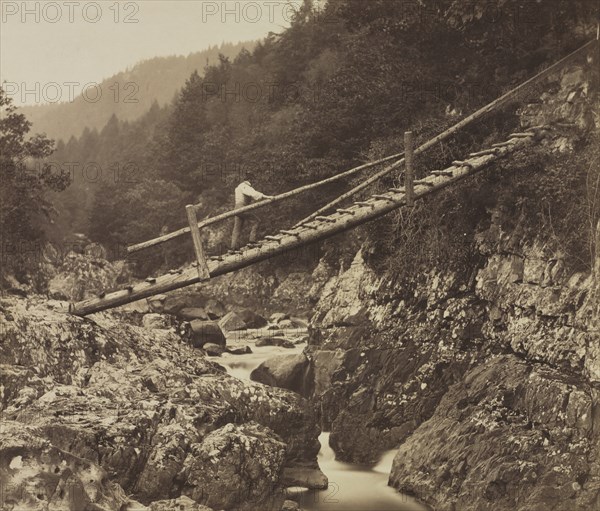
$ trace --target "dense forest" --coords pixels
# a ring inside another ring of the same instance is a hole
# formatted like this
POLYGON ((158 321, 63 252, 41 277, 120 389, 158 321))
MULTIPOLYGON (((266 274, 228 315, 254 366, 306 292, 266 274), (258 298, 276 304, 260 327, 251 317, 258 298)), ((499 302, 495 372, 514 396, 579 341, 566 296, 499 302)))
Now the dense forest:
MULTIPOLYGON (((244 49, 233 59, 221 54, 218 63, 193 71, 171 105, 154 104, 142 117, 130 122, 116 111, 101 130, 87 128, 80 137, 59 142, 49 161, 62 167, 70 162, 71 184, 67 191, 51 193, 60 215, 46 232, 55 242, 70 232, 80 232, 107 246, 118 246, 156 236, 165 227, 173 229, 186 224, 184 204, 202 203, 204 217, 232 208, 234 187, 245 177, 263 192, 274 195, 334 174, 358 163, 401 150, 402 133, 410 128, 422 142, 530 76, 532 69, 540 69, 577 47, 596 30, 589 20, 596 19, 595 4, 588 0, 539 2, 524 0, 489 1, 428 0, 418 3, 384 0, 332 0, 317 8, 311 0, 305 0, 290 26, 280 34, 271 34, 252 49, 244 49)), ((463 149, 493 134, 513 127, 515 106, 477 125, 437 149, 420 162, 421 168, 459 156, 463 149)), ((263 232, 289 225, 340 192, 340 183, 264 212, 263 232)), ((211 238, 211 245, 227 243, 226 229, 211 238)))

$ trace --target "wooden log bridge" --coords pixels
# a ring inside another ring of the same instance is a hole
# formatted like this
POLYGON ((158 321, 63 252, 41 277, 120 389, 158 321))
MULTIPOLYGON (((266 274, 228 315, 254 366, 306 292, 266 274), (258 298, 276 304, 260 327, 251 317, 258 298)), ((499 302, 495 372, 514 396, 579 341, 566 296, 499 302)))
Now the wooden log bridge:
MULTIPOLYGON (((192 232, 197 260, 196 264, 179 272, 174 272, 110 293, 104 293, 98 297, 71 304, 70 312, 76 315, 83 316, 198 283, 204 280, 235 271, 298 248, 355 228, 406 205, 407 201, 405 188, 391 188, 385 192, 380 192, 363 201, 356 202, 327 216, 320 216, 311 221, 300 224, 292 229, 280 231, 277 236, 269 236, 260 241, 244 247, 237 251, 204 259, 197 231, 193 227, 197 220, 196 215, 188 208, 188 217, 191 227, 188 232, 192 232)), ((413 183, 412 200, 420 200, 478 172, 510 154, 536 142, 546 131, 542 128, 538 127, 526 133, 513 136, 494 151, 483 151, 463 161, 458 161, 442 171, 435 171, 426 177, 413 183)))

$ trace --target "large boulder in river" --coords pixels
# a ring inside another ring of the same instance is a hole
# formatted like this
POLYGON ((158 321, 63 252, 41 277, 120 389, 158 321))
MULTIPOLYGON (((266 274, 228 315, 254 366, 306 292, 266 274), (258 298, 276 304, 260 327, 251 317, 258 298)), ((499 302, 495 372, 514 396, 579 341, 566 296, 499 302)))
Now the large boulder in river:
POLYGON ((295 347, 295 343, 291 341, 282 337, 271 337, 267 336, 259 339, 255 342, 255 346, 259 347, 270 346, 276 346, 291 349, 295 347))
POLYGON ((234 331, 243 330, 247 328, 245 323, 240 316, 234 312, 228 312, 219 322, 219 324, 222 329, 228 331, 234 331))
POLYGON ((204 351, 210 356, 221 356, 226 350, 227 349, 223 346, 211 343, 206 343, 203 347, 204 351))
POLYGON ((284 502, 283 492, 273 492, 277 487, 283 470, 286 454, 286 445, 269 429, 254 423, 241 426, 229 424, 209 434, 201 444, 192 447, 196 455, 183 467, 186 474, 186 483, 182 492, 196 501, 217 509, 235 509, 239 511, 263 509, 279 510, 284 502))
POLYGON ((250 376, 251 380, 277 387, 288 389, 303 395, 307 395, 310 387, 310 380, 311 372, 309 360, 304 354, 286 354, 273 357, 266 360, 253 370, 250 376))
POLYGON ((259 315, 248 309, 244 309, 236 312, 229 312, 219 321, 220 325, 224 330, 231 331, 250 329, 256 329, 265 327, 268 323, 266 319, 259 315))
POLYGON ((242 320, 245 324, 247 328, 256 329, 265 327, 269 323, 266 319, 253 311, 249 309, 244 309, 237 312, 237 314, 242 320))
POLYGON ((191 322, 191 338, 193 347, 202 348, 205 344, 210 343, 225 347, 226 345, 226 338, 218 323, 211 321, 195 320, 191 322))

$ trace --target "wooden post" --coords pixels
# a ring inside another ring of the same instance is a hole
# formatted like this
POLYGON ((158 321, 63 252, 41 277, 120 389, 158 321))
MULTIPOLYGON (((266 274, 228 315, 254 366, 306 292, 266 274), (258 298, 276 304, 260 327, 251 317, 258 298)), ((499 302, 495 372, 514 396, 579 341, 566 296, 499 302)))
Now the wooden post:
POLYGON ((202 241, 198 224, 197 214, 195 205, 186 205, 186 211, 194 245, 195 255, 196 255, 198 275, 201 280, 208 280, 210 276, 202 245, 202 241))
POLYGON ((405 170, 405 183, 406 205, 410 207, 414 206, 415 193, 414 192, 414 139, 412 130, 404 133, 405 170))

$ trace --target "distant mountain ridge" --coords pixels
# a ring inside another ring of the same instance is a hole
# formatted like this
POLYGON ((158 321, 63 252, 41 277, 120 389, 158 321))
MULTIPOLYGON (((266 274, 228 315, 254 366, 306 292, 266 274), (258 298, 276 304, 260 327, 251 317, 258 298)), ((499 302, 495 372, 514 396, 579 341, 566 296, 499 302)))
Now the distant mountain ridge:
POLYGON ((33 126, 32 133, 46 133, 50 138, 67 140, 72 136, 79 137, 85 128, 101 130, 114 113, 121 121, 133 121, 147 112, 156 100, 160 106, 170 103, 192 72, 196 70, 202 75, 205 65, 218 63, 219 53, 232 59, 244 48, 251 52, 256 44, 255 40, 235 44, 225 43, 185 56, 157 57, 137 63, 130 69, 120 72, 101 82, 95 91, 93 87, 89 93, 91 101, 87 100, 80 94, 70 103, 59 103, 20 107, 20 111, 25 114, 33 126), (101 92, 99 99, 95 100, 97 90, 101 92))

